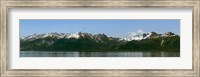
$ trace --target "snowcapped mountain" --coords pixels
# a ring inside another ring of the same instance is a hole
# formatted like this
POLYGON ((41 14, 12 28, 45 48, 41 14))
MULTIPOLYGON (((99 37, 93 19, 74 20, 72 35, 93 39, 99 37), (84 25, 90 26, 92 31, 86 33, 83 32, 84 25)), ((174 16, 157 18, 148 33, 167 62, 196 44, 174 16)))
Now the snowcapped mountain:
POLYGON ((180 48, 180 36, 176 35, 175 34, 171 32, 167 32, 163 34, 159 34, 155 32, 145 32, 140 31, 136 32, 132 32, 125 38, 109 37, 105 34, 96 34, 94 35, 89 33, 81 32, 76 33, 72 34, 66 33, 59 33, 53 32, 55 33, 41 34, 34 34, 26 37, 20 38, 20 50, 25 51, 94 51, 98 50, 103 51, 110 51, 110 50, 114 51, 114 50, 118 51, 125 50, 123 51, 147 50, 153 50, 157 49, 164 50, 172 50, 170 49, 179 50, 180 48), (133 40, 138 40, 136 41, 131 41, 133 40))
MULTIPOLYGON (((75 33, 73 34, 65 33, 61 33, 53 32, 55 33, 41 34, 35 34, 24 37, 19 38, 22 40, 34 41, 33 40, 49 37, 51 37, 59 39, 76 38, 74 39, 83 38, 88 38, 95 39, 97 41, 101 41, 102 38, 109 38, 104 34, 99 34, 93 35, 88 33, 82 32, 75 33)), ((113 39, 111 38, 110 38, 111 40, 113 39)))
MULTIPOLYGON (((112 37, 108 37, 107 35, 103 34, 99 34, 93 35, 88 33, 82 32, 75 33, 73 34, 65 33, 61 33, 53 32, 55 33, 41 34, 35 34, 24 37, 19 38, 22 40, 34 41, 33 40, 49 37, 56 37, 57 39, 70 38, 75 38, 77 39, 81 37, 82 38, 87 38, 85 37, 89 38, 94 39, 97 41, 101 41, 102 38, 109 38, 111 40, 114 38, 112 37)), ((137 40, 148 39, 146 38, 152 39, 160 37, 168 37, 175 36, 175 34, 171 32, 167 32, 163 34, 159 34, 155 32, 148 32, 138 31, 136 32, 131 32, 126 36, 128 37, 118 39, 121 40, 129 41, 133 40, 137 40)))
POLYGON ((122 40, 127 40, 125 41, 137 40, 148 39, 152 39, 160 37, 168 37, 177 36, 175 34, 171 32, 167 32, 163 34, 159 34, 155 32, 144 32, 140 30, 136 31, 138 32, 130 32, 128 36, 124 38, 119 39, 122 40))
POLYGON ((122 38, 120 39, 123 40, 130 41, 133 40, 140 40, 145 39, 151 36, 151 32, 148 32, 146 33, 141 30, 136 31, 138 32, 129 32, 127 36, 128 37, 122 38))
POLYGON ((73 34, 64 33, 60 33, 54 32, 55 33, 41 34, 35 34, 27 36, 20 38, 23 40, 27 40, 31 41, 37 39, 49 37, 57 37, 58 39, 65 38, 78 38, 81 36, 77 33, 73 34))

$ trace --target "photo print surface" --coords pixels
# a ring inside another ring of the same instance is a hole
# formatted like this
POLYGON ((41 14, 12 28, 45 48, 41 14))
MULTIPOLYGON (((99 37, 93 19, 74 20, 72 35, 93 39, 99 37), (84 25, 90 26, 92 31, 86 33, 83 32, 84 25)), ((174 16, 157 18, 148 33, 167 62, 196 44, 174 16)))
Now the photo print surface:
POLYGON ((180 19, 166 19, 168 20, 162 19, 151 19, 153 20, 145 19, 140 20, 134 19, 105 19, 106 20, 100 19, 64 19, 60 20, 56 19, 20 19, 20 57, 180 57, 180 19))

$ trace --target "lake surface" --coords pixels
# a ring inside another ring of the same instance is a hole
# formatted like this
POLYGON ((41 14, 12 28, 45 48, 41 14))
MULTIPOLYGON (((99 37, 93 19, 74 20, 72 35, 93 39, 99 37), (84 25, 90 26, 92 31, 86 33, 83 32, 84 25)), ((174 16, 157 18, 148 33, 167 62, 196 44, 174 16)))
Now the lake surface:
POLYGON ((154 52, 146 51, 130 51, 132 52, 128 51, 113 51, 109 52, 111 51, 97 52, 86 52, 70 51, 65 51, 59 52, 61 51, 57 52, 59 51, 20 51, 20 57, 180 57, 180 52, 178 52, 174 51, 176 52, 169 51, 171 52, 163 51, 152 51, 154 52))

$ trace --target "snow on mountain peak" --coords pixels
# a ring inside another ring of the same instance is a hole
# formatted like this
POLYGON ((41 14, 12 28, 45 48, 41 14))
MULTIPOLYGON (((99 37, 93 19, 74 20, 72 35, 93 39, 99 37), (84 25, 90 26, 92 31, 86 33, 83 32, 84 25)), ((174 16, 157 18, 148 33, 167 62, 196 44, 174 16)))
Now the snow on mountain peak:
POLYGON ((77 32, 78 33, 71 34, 66 38, 76 38, 76 39, 80 37, 79 33, 77 32))
POLYGON ((144 39, 148 39, 146 38, 152 39, 160 37, 171 37, 176 36, 176 34, 172 32, 167 32, 163 34, 161 34, 154 32, 145 32, 141 30, 139 30, 135 32, 129 32, 127 36, 128 37, 122 38, 120 39, 123 40, 129 41, 134 40, 139 40, 137 41, 144 39))
POLYGON ((35 34, 27 36, 22 37, 19 39, 25 40, 29 40, 30 41, 41 38, 51 37, 55 37, 59 39, 66 38, 76 38, 77 39, 82 36, 83 37, 87 36, 85 35, 92 36, 92 35, 87 33, 81 32, 77 32, 73 34, 64 33, 60 33, 54 32, 52 33, 51 33, 43 34, 45 33, 41 34, 35 34))
POLYGON ((164 37, 170 37, 175 36, 175 34, 171 32, 167 32, 162 35, 164 37))
POLYGON ((148 38, 151 34, 151 32, 145 32, 141 30, 139 30, 135 32, 129 32, 127 36, 127 37, 121 39, 121 40, 125 40, 129 41, 134 40, 140 40, 148 38))

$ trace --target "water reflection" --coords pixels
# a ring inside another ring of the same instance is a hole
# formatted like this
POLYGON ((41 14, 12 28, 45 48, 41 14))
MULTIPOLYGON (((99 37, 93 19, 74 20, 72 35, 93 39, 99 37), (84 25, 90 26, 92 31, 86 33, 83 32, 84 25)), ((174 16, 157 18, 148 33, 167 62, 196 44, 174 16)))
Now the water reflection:
POLYGON ((124 51, 118 52, 120 51, 114 52, 116 51, 109 52, 111 51, 105 52, 87 52, 69 51, 64 52, 63 50, 63 52, 51 51, 20 51, 20 57, 180 57, 180 52, 178 52, 174 51, 176 52, 169 51, 171 52, 163 51, 155 52, 154 50, 153 52, 147 51, 136 51, 132 52, 128 51, 124 51))

